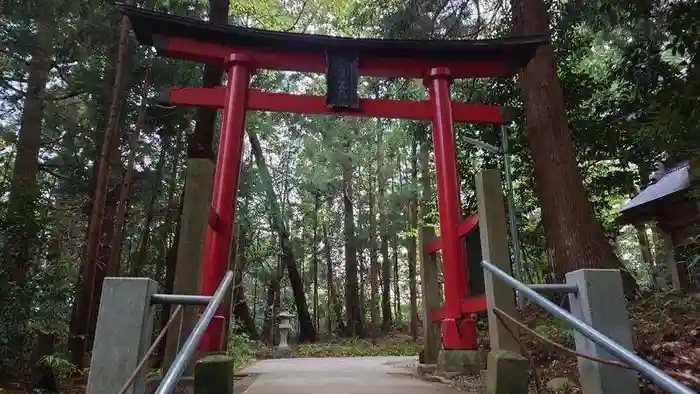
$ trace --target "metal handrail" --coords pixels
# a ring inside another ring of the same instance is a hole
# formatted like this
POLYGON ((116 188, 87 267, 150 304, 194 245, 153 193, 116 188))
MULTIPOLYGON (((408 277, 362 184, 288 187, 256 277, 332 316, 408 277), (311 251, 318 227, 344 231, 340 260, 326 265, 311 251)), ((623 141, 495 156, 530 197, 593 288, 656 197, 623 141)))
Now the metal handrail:
POLYGON ((578 286, 574 284, 565 284, 535 284, 527 285, 529 288, 540 293, 567 293, 578 294, 578 286))
POLYGON ((172 364, 154 394, 169 394, 173 392, 189 361, 195 353, 198 344, 215 314, 233 280, 233 271, 228 271, 224 277, 198 321, 182 347, 176 356, 172 364))
POLYGON ((660 387, 672 393, 689 394, 697 394, 696 392, 685 386, 618 343, 590 326, 539 294, 528 286, 517 280, 488 261, 482 261, 482 266, 508 285, 536 303, 546 311, 570 324, 580 333, 618 358, 660 387))
POLYGON ((194 295, 172 294, 153 294, 151 297, 151 304, 175 304, 193 306, 202 306, 206 305, 211 301, 212 297, 210 296, 194 295))

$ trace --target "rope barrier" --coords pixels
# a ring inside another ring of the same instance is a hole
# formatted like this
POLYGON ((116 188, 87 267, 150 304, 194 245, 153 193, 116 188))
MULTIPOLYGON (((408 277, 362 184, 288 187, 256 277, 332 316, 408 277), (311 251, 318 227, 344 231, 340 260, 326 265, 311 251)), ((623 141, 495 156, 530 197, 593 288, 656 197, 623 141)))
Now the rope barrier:
POLYGON ((164 337, 170 326, 175 320, 176 317, 181 313, 183 309, 183 305, 178 305, 174 312, 171 315, 169 319, 144 356, 136 367, 134 371, 127 380, 121 388, 117 394, 123 394, 127 391, 141 371, 150 357, 157 348, 160 342, 164 337))
MULTIPOLYGON (((617 361, 604 359, 580 353, 554 341, 539 333, 529 327, 517 319, 496 307, 491 307, 499 319, 503 318, 507 319, 538 339, 568 354, 603 364, 636 371, 636 369, 631 367, 624 363, 617 361)), ((700 384, 700 378, 695 377, 684 373, 664 369, 663 371, 669 375, 692 382, 696 384, 700 384)), ((504 324, 511 336, 513 336, 519 344, 522 350, 523 346, 519 339, 510 329, 507 324, 504 324)))

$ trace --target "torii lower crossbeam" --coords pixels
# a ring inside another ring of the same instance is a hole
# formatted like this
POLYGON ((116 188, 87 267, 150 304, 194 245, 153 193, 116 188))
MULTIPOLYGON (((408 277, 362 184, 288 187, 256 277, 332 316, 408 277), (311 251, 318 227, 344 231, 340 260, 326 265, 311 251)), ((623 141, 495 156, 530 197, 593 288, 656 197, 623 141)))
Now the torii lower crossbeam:
MULTIPOLYGON (((257 111, 288 112, 309 115, 355 116, 381 118, 388 118, 410 120, 431 120, 433 116, 431 100, 419 100, 360 99, 360 108, 356 110, 337 110, 326 106, 324 97, 273 92, 267 92, 256 89, 249 89, 248 97, 247 110, 257 111)), ((159 101, 168 105, 184 105, 188 106, 224 108, 226 93, 226 88, 221 86, 213 88, 170 87, 160 93, 159 101)), ((455 122, 465 122, 479 124, 501 124, 512 116, 507 109, 501 106, 469 104, 452 102, 452 117, 455 122)))

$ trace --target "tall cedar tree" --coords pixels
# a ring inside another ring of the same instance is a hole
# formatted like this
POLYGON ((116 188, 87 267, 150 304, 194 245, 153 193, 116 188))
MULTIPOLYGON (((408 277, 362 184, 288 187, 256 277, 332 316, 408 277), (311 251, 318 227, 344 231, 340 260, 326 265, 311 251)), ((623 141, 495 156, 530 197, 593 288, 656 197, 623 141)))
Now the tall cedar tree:
MULTIPOLYGON (((617 258, 610 243, 606 240, 601 226, 595 217, 584 188, 581 174, 575 159, 572 139, 569 130, 562 89, 557 75, 553 46, 548 44, 540 47, 533 58, 520 74, 520 85, 534 170, 535 190, 541 205, 544 225, 557 279, 562 280, 567 272, 583 268, 622 268, 617 258)), ((514 11, 514 35, 519 36, 549 35, 550 16, 543 0, 512 0, 511 4, 514 11)), ((626 275, 627 290, 634 288, 634 282, 630 275, 626 275)))

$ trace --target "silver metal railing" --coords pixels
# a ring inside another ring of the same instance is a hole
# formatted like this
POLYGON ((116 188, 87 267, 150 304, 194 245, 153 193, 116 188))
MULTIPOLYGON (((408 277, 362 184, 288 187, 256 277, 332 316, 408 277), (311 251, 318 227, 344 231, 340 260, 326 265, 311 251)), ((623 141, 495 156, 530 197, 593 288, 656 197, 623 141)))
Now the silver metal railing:
POLYGON ((233 280, 233 271, 228 271, 216 291, 211 297, 203 296, 193 296, 169 295, 159 294, 157 298, 164 300, 163 295, 170 302, 184 303, 189 302, 188 305, 199 305, 206 304, 206 307, 186 341, 175 357, 174 361, 162 380, 155 392, 157 394, 169 394, 173 392, 187 365, 195 353, 198 344, 215 314, 233 280))
POLYGON ((195 306, 200 305, 206 305, 210 302, 212 298, 211 296, 193 295, 171 294, 153 294, 151 297, 151 302, 154 304, 168 304, 191 305, 195 306))
POLYGON ((529 288, 537 292, 544 293, 571 293, 575 294, 578 293, 578 288, 576 285, 563 283, 564 284, 535 284, 527 285, 529 288))
POLYGON ((568 292, 574 289, 567 289, 570 285, 551 285, 529 286, 522 283, 494 265, 487 261, 482 261, 482 266, 491 273, 551 314, 569 324, 580 333, 640 373, 652 382, 671 393, 688 394, 698 394, 679 382, 621 345, 577 318, 536 292, 546 290, 560 292, 568 292))

